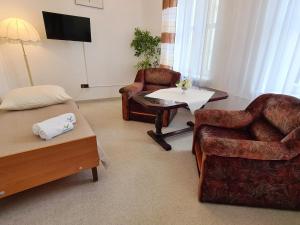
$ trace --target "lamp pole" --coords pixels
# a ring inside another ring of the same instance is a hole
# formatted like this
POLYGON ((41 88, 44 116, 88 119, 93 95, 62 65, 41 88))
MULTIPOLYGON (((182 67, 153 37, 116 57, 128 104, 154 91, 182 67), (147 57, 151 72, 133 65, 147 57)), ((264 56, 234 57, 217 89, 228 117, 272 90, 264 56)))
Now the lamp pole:
POLYGON ((31 72, 29 65, 27 56, 24 48, 24 44, 22 40, 20 40, 20 45, 21 43, 24 58, 27 70, 28 75, 30 82, 31 86, 35 86, 34 85, 32 77, 31 72))

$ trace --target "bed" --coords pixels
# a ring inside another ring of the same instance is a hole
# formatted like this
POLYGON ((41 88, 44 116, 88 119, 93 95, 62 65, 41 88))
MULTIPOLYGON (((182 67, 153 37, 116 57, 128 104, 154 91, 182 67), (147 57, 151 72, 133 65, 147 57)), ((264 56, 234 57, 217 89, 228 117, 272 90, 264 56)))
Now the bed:
POLYGON ((33 187, 47 183, 79 172, 86 169, 92 169, 93 181, 98 181, 97 167, 100 159, 98 153, 96 136, 92 130, 88 123, 79 111, 76 104, 72 101, 68 101, 67 103, 55 105, 37 109, 21 111, 0 111, 0 122, 1 126, 0 133, 0 199, 33 187), (76 116, 77 122, 74 130, 57 137, 49 141, 45 141, 32 134, 32 124, 68 112, 73 112, 76 116))

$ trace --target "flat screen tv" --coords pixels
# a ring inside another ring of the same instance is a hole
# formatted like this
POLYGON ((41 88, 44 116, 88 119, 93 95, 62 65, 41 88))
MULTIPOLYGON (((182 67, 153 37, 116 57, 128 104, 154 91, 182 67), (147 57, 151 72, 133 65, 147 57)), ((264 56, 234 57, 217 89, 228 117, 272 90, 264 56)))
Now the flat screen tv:
POLYGON ((42 11, 43 15, 46 33, 48 39, 69 40, 74 41, 87 42, 91 42, 91 33, 90 18, 61 14, 42 11))

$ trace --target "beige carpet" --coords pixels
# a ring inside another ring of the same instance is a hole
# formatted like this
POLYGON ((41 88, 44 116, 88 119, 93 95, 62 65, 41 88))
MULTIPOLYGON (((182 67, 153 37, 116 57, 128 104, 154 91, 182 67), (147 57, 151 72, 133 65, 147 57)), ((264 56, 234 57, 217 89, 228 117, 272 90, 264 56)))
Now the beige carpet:
MULTIPOLYGON (((152 124, 147 124, 135 122, 126 122, 121 119, 121 103, 118 99, 112 101, 97 101, 80 103, 80 109, 89 121, 97 134, 110 162, 109 169, 99 168, 100 181, 92 184, 90 171, 85 171, 81 173, 16 195, 0 201, 0 225, 42 225, 46 224, 65 225, 154 225, 158 224, 167 225, 283 225, 293 225, 300 224, 300 213, 298 212, 207 204, 199 203, 197 199, 198 174, 194 157, 191 152, 192 135, 190 134, 169 140, 174 147, 172 152, 165 152, 146 135, 146 131, 152 128, 152 124)), ((170 129, 179 128, 185 125, 185 121, 193 117, 187 111, 181 111, 172 124, 170 129)))

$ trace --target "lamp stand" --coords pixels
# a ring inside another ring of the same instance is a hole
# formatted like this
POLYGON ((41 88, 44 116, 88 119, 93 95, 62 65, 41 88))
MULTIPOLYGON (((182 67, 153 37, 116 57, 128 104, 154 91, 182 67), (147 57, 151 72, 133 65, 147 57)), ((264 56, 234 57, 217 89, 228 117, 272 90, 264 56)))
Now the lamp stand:
POLYGON ((22 47, 23 54, 26 66, 28 75, 30 82, 31 86, 35 86, 34 85, 32 77, 31 72, 28 61, 26 53, 24 48, 23 41, 20 41, 20 43, 22 47))

